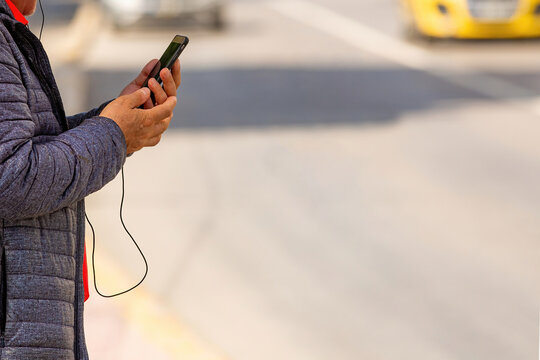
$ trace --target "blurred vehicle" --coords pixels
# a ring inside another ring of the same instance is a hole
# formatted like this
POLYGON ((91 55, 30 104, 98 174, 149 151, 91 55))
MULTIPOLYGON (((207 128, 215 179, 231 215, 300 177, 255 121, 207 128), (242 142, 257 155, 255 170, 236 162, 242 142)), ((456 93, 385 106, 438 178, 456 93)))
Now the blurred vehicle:
POLYGON ((123 28, 134 24, 141 20, 168 20, 178 18, 191 18, 204 21, 205 24, 215 29, 220 29, 224 27, 224 0, 101 0, 116 27, 123 28))
POLYGON ((400 0, 404 13, 404 17, 409 35, 419 34, 424 36, 436 38, 460 38, 479 39, 502 38, 527 38, 540 36, 540 0, 400 0))

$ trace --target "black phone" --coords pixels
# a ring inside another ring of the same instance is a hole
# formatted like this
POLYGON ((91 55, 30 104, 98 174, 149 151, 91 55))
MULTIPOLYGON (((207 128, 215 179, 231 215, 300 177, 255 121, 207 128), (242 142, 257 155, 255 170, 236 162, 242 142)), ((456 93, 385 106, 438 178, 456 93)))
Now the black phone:
MULTIPOLYGON (((160 76, 160 71, 165 68, 171 70, 175 62, 188 44, 189 40, 187 36, 180 35, 176 35, 157 63, 156 64, 143 84, 142 87, 148 87, 148 81, 153 78, 161 85, 163 84, 162 80, 160 76)), ((153 92, 151 96, 153 104, 155 102, 155 98, 153 92)))

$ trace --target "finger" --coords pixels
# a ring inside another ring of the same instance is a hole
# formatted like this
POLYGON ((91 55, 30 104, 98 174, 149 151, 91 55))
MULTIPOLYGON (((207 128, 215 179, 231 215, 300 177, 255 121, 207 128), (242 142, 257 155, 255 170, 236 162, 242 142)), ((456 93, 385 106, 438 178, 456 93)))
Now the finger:
POLYGON ((169 126, 171 121, 172 121, 172 114, 171 116, 163 120, 160 124, 162 132, 162 133, 166 131, 167 130, 169 126))
POLYGON ((176 92, 177 88, 173 77, 170 71, 166 68, 161 71, 160 75, 162 80, 163 80, 163 88, 168 96, 176 96, 176 92))
POLYGON ((136 108, 145 103, 150 97, 150 91, 149 89, 145 87, 138 90, 129 95, 125 95, 117 99, 121 99, 125 105, 131 109, 136 108))
POLYGON ((160 135, 153 137, 147 140, 146 145, 146 146, 150 147, 155 146, 159 143, 161 139, 161 135, 160 135))
POLYGON ((161 104, 165 102, 168 96, 164 90, 156 80, 152 78, 148 83, 150 90, 152 90, 155 99, 157 104, 161 104))
POLYGON ((158 59, 154 59, 152 60, 146 64, 140 73, 134 81, 136 85, 141 86, 142 86, 144 82, 147 78, 156 65, 159 60, 158 59))
POLYGON ((172 117, 167 117, 166 119, 156 122, 154 126, 148 129, 148 137, 151 138, 158 136, 162 134, 167 130, 172 119, 172 117))
POLYGON ((154 122, 160 121, 172 116, 173 110, 177 102, 177 98, 174 96, 169 96, 164 103, 154 106, 152 109, 148 110, 148 115, 150 119, 154 122))
POLYGON ((180 61, 181 60, 177 59, 174 64, 172 70, 172 74, 177 88, 180 86, 181 82, 181 66, 180 61))
POLYGON ((147 109, 152 109, 154 106, 154 104, 150 96, 147 101, 146 101, 144 105, 144 109, 149 110, 147 109))

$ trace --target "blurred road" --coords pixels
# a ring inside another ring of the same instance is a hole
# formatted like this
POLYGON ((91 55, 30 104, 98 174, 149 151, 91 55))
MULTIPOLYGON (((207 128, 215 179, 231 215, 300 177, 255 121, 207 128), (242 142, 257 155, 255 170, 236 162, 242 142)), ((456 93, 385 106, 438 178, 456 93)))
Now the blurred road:
MULTIPOLYGON (((235 1, 229 8, 230 27, 220 34, 194 28, 153 28, 115 32, 106 26, 98 28, 79 68, 63 67, 57 72, 72 111, 96 105, 116 95, 150 58, 159 56, 175 33, 187 33, 192 40, 183 57, 183 84, 172 127, 158 147, 138 153, 126 162, 126 222, 149 259, 150 273, 144 285, 188 321, 191 326, 235 360, 404 359, 535 359, 538 354, 538 250, 540 203, 539 42, 451 42, 409 44, 401 40, 397 5, 391 0, 319 0, 311 2, 285 1, 235 1)), ((142 261, 124 233, 117 216, 120 193, 119 178, 88 200, 88 212, 98 232, 97 269, 99 277, 99 251, 113 258, 136 280, 143 274, 142 261)), ((61 41, 62 27, 50 27, 44 33, 46 46, 53 50, 61 41)))

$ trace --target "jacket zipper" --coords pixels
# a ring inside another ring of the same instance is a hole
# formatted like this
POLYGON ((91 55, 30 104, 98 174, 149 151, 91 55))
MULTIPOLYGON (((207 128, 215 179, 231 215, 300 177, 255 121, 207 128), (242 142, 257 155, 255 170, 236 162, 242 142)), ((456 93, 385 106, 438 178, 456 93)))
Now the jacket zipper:
MULTIPOLYGON (((80 351, 79 336, 78 330, 80 325, 78 316, 79 314, 79 286, 77 282, 79 278, 79 266, 77 266, 76 274, 75 289, 75 331, 75 347, 74 351, 75 355, 75 360, 79 360, 82 359, 82 355, 80 351)), ((82 263, 79 259, 80 259, 80 253, 78 241, 77 240, 75 253, 76 255, 76 263, 82 263)), ((77 205, 77 214, 81 214, 80 209, 81 205, 80 201, 77 205)), ((83 231, 80 229, 78 229, 78 232, 83 231)), ((82 212, 84 215, 84 208, 82 212)), ((81 273, 82 271, 82 265, 81 267, 81 273)), ((79 225, 76 226, 79 227, 79 225)))
MULTIPOLYGON (((7 317, 7 277, 6 254, 5 247, 3 243, 3 239, 2 237, 1 255, 0 259, 1 263, 0 270, 0 348, 5 348, 5 336, 7 317)), ((3 227, 2 230, 3 233, 3 227)))

